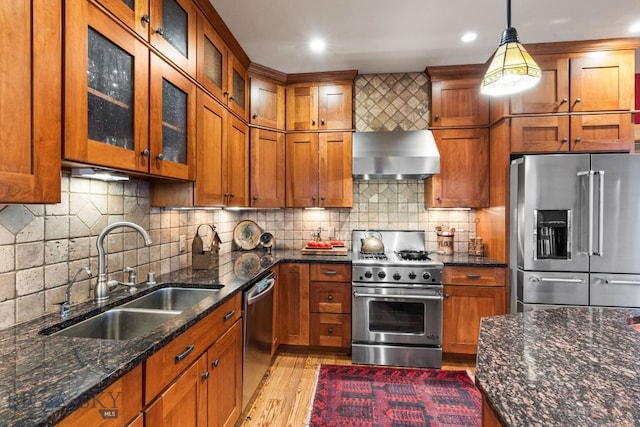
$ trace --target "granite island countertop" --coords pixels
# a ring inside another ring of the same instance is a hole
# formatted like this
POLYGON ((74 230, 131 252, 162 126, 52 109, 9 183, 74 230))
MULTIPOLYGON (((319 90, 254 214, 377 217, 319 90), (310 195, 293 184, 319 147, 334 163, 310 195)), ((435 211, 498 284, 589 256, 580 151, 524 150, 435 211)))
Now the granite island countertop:
POLYGON ((640 333, 629 326, 627 321, 640 321, 640 309, 613 309, 592 307, 574 308, 562 308, 483 318, 481 324, 476 367, 476 384, 502 423, 511 426, 601 426, 605 425, 628 426, 640 426, 640 333))

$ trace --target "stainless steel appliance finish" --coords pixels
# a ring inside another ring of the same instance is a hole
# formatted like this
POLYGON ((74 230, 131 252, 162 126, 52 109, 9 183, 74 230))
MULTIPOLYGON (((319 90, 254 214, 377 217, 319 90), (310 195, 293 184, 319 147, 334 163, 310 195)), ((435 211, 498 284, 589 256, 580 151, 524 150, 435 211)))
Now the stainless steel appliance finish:
POLYGON ((425 231, 380 230, 380 235, 386 252, 378 254, 361 253, 361 239, 367 232, 363 230, 354 230, 352 236, 353 247, 352 268, 352 359, 354 363, 440 368, 442 363, 441 339, 442 331, 442 309, 443 297, 442 274, 443 264, 429 259, 425 249, 425 231))
POLYGON ((356 132, 353 137, 353 178, 358 179, 423 179, 440 172, 440 158, 436 143, 431 131, 425 130, 418 131, 392 131, 356 132))
POLYGON ((511 167, 511 233, 510 274, 512 293, 512 310, 529 309, 533 303, 547 306, 566 305, 586 305, 608 307, 640 307, 640 223, 637 218, 640 207, 640 193, 637 186, 640 181, 640 155, 628 154, 555 154, 551 155, 528 155, 513 161, 511 167))
POLYGON ((243 293, 243 323, 244 335, 243 358, 243 391, 242 410, 246 409, 265 374, 268 370, 271 363, 271 349, 273 325, 274 290, 276 282, 275 274, 271 272, 266 277, 243 293))

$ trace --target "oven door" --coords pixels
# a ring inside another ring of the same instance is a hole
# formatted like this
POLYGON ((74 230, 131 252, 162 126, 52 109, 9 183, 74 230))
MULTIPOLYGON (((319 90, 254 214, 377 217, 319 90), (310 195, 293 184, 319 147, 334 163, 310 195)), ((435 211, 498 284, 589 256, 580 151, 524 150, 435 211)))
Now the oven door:
POLYGON ((352 289, 352 342, 358 343, 425 345, 441 346, 442 324, 442 287, 426 287, 416 288, 359 286, 355 283, 352 289))

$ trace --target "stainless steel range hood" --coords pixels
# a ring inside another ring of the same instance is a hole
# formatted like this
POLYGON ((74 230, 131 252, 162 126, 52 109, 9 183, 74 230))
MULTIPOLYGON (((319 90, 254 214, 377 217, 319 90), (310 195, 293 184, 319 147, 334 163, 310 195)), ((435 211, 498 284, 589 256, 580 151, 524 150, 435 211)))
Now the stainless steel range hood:
POLYGON ((356 132, 353 137, 353 179, 390 179, 394 180, 407 179, 422 179, 440 172, 440 157, 432 132, 427 130, 419 131, 392 131, 356 132))

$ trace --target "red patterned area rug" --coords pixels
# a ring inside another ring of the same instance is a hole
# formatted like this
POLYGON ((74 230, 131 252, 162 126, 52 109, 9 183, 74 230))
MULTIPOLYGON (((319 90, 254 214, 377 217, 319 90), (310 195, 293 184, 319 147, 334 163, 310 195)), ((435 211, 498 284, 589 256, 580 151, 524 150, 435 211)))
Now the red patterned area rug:
POLYGON ((431 369, 390 368, 369 366, 343 366, 322 364, 319 368, 315 394, 308 424, 311 427, 336 427, 341 426, 382 427, 467 426, 481 426, 481 395, 465 371, 455 371, 431 369))

